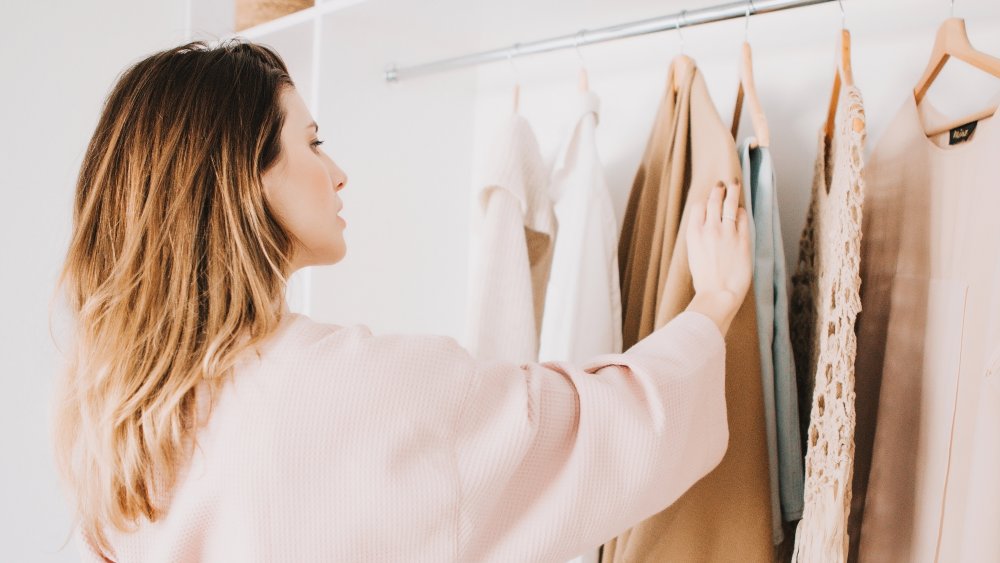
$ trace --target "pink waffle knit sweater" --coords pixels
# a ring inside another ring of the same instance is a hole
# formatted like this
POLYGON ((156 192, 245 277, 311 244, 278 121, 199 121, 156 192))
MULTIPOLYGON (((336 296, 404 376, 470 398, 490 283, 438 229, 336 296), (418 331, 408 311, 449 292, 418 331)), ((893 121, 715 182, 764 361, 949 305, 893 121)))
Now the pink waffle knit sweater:
POLYGON ((604 543, 640 521, 661 511, 720 462, 728 443, 724 389, 725 342, 715 323, 700 313, 686 311, 624 352, 603 354, 582 363, 477 361, 453 338, 441 335, 373 334, 367 326, 322 324, 298 313, 287 313, 278 329, 261 347, 261 358, 249 353, 217 397, 206 425, 198 430, 198 447, 172 490, 166 517, 154 523, 143 520, 134 532, 107 531, 115 553, 100 556, 84 533, 75 536, 85 561, 115 561, 120 563, 373 561, 398 562, 562 562, 604 543))

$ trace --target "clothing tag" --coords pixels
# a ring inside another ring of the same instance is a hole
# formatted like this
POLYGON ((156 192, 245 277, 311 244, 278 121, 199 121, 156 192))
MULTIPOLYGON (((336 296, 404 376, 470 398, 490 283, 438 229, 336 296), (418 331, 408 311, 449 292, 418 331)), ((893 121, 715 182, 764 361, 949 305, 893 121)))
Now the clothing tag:
POLYGON ((978 121, 974 121, 969 123, 961 125, 950 130, 949 139, 949 145, 954 145, 963 142, 968 141, 971 137, 977 125, 978 121))

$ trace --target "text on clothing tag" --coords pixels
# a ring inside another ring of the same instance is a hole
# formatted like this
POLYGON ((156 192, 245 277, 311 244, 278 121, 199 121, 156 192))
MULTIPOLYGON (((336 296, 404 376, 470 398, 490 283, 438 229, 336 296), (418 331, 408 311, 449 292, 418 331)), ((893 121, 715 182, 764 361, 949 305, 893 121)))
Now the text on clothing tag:
POLYGON ((963 142, 968 141, 971 137, 977 125, 978 121, 974 121, 972 122, 961 125, 950 130, 949 139, 949 145, 954 145, 963 142))

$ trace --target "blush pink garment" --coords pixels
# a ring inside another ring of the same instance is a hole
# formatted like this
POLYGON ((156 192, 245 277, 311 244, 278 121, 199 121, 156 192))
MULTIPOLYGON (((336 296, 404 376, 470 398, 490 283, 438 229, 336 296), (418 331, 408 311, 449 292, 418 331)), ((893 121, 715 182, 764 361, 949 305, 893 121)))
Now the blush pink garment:
MULTIPOLYGON (((684 312, 622 353, 601 354, 581 363, 478 361, 453 338, 441 335, 373 334, 366 325, 341 326, 317 322, 302 314, 288 313, 276 333, 261 346, 261 358, 247 354, 220 393, 205 426, 199 429, 199 446, 177 483, 165 518, 128 533, 108 530, 115 554, 103 560, 81 532, 76 536, 85 561, 145 562, 255 562, 362 561, 561 562, 598 546, 666 507, 720 462, 728 443, 724 389, 725 343, 715 323, 700 313, 684 312)), ((199 396, 201 413, 209 404, 199 396)))
MULTIPOLYGON (((859 436, 870 442, 870 467, 860 521, 858 562, 885 561, 994 563, 1000 560, 1000 450, 997 446, 997 375, 1000 371, 1000 256, 995 249, 1000 233, 997 211, 1000 207, 1000 116, 978 120, 973 128, 928 137, 924 131, 952 120, 925 99, 918 103, 909 93, 873 152, 865 173, 868 189, 864 204, 864 247, 862 258, 863 311, 868 311, 857 366, 862 393, 869 397, 868 420, 859 436)), ((1000 91, 991 104, 1000 103, 1000 91)))

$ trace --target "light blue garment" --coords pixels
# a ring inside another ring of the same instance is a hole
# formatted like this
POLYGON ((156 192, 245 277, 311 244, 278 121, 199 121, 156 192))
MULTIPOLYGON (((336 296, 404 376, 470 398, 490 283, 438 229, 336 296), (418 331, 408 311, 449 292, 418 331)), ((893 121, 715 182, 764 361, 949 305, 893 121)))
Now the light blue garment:
POLYGON ((794 364, 790 339, 788 298, 786 269, 773 167, 768 147, 750 147, 752 137, 743 141, 740 152, 744 203, 751 220, 751 237, 754 259, 753 286, 756 304, 770 474, 772 509, 773 542, 777 545, 783 541, 782 520, 791 521, 801 518, 803 507, 804 467, 798 418, 798 403, 794 364))

